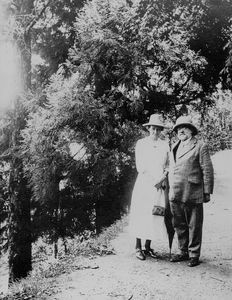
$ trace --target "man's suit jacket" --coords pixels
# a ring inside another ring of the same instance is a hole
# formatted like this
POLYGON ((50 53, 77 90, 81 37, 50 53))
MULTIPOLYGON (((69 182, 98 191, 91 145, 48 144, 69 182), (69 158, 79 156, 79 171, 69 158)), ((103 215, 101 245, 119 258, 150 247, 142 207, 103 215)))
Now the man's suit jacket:
POLYGON ((175 144, 170 154, 169 181, 170 186, 169 197, 169 201, 175 201, 195 203, 204 203, 204 193, 213 194, 214 174, 212 162, 209 153, 207 145, 193 137, 183 151, 180 152, 176 150, 180 146, 180 141, 175 144))

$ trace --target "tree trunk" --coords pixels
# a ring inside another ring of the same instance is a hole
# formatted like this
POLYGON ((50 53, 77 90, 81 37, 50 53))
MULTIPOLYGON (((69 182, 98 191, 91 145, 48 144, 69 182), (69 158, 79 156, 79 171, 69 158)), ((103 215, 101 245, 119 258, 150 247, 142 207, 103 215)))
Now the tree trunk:
POLYGON ((9 285, 16 280, 26 277, 32 268, 32 254, 31 227, 30 204, 30 200, 31 194, 29 189, 27 180, 24 174, 22 159, 20 157, 20 152, 16 150, 20 142, 20 131, 25 125, 25 117, 23 117, 22 110, 18 101, 15 106, 14 129, 12 135, 11 147, 12 149, 12 156, 10 172, 9 185, 10 207, 9 234, 9 285))
POLYGON ((33 20, 36 16, 33 16, 34 2, 33 0, 17 0, 18 4, 18 9, 16 13, 16 19, 18 14, 20 18, 20 24, 23 29, 23 33, 19 36, 16 31, 16 33, 14 36, 15 41, 19 51, 20 57, 21 75, 23 92, 28 92, 31 88, 31 32, 33 20))
MULTIPOLYGON (((27 184, 27 180, 24 174, 22 157, 20 159, 20 150, 16 150, 20 147, 20 131, 25 127, 26 119, 26 115, 18 100, 15 104, 15 108, 14 129, 12 135, 12 158, 9 184, 10 206, 9 242, 9 285, 16 280, 26 277, 32 268, 32 250, 31 227, 30 204, 30 193, 27 184)), ((17 0, 16 3, 17 10, 15 14, 16 19, 19 15, 19 21, 21 26, 24 30, 24 34, 21 35, 15 34, 14 38, 20 52, 21 64, 21 69, 22 87, 25 94, 30 90, 31 86, 31 39, 30 24, 32 16, 34 0, 17 0)))
POLYGON ((30 193, 27 187, 27 180, 23 177, 22 163, 20 159, 14 158, 12 162, 10 178, 10 185, 9 189, 10 193, 10 215, 9 238, 9 285, 16 280, 26 277, 32 268, 31 258, 32 254, 31 245, 31 233, 30 210, 30 193))
POLYGON ((54 234, 53 236, 54 248, 54 257, 57 258, 58 258, 58 251, 59 253, 58 243, 60 235, 60 227, 61 209, 60 204, 59 179, 56 180, 56 176, 54 171, 53 193, 54 209, 53 216, 54 214, 54 226, 53 230, 54 234))
POLYGON ((57 238, 54 242, 54 258, 57 259, 58 257, 58 242, 57 238))

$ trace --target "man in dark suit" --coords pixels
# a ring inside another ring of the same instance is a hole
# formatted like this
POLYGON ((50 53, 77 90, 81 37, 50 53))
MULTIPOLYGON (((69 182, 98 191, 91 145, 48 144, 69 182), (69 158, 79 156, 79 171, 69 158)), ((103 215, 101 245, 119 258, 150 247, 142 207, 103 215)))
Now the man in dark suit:
POLYGON ((173 215, 173 225, 177 234, 180 254, 173 256, 169 261, 174 262, 189 260, 188 266, 193 267, 198 265, 200 255, 202 240, 203 212, 203 202, 210 202, 210 196, 213 192, 214 176, 213 168, 207 145, 203 142, 197 140, 196 137, 198 130, 189 117, 183 116, 178 118, 173 129, 177 134, 179 140, 174 146, 171 152, 170 159, 169 179, 170 187, 169 196, 171 211, 173 215))

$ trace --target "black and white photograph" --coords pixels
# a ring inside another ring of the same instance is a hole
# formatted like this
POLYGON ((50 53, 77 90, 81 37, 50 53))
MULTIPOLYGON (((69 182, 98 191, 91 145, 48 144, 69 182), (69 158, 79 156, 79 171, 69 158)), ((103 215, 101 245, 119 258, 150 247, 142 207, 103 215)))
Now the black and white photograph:
POLYGON ((232 0, 0 0, 0 300, 232 300, 232 0))

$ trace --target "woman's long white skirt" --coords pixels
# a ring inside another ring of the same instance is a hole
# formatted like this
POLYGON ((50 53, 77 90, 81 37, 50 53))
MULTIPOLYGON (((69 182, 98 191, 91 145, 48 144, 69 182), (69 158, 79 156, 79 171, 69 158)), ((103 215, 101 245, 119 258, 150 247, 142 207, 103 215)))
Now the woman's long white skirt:
POLYGON ((146 177, 142 175, 138 175, 133 191, 132 196, 130 211, 129 220, 129 232, 133 237, 137 238, 153 240, 153 241, 162 239, 167 238, 167 233, 165 225, 163 216, 156 216, 152 215, 152 210, 154 203, 162 198, 163 203, 164 205, 164 195, 161 195, 161 190, 157 190, 153 185, 146 177))

